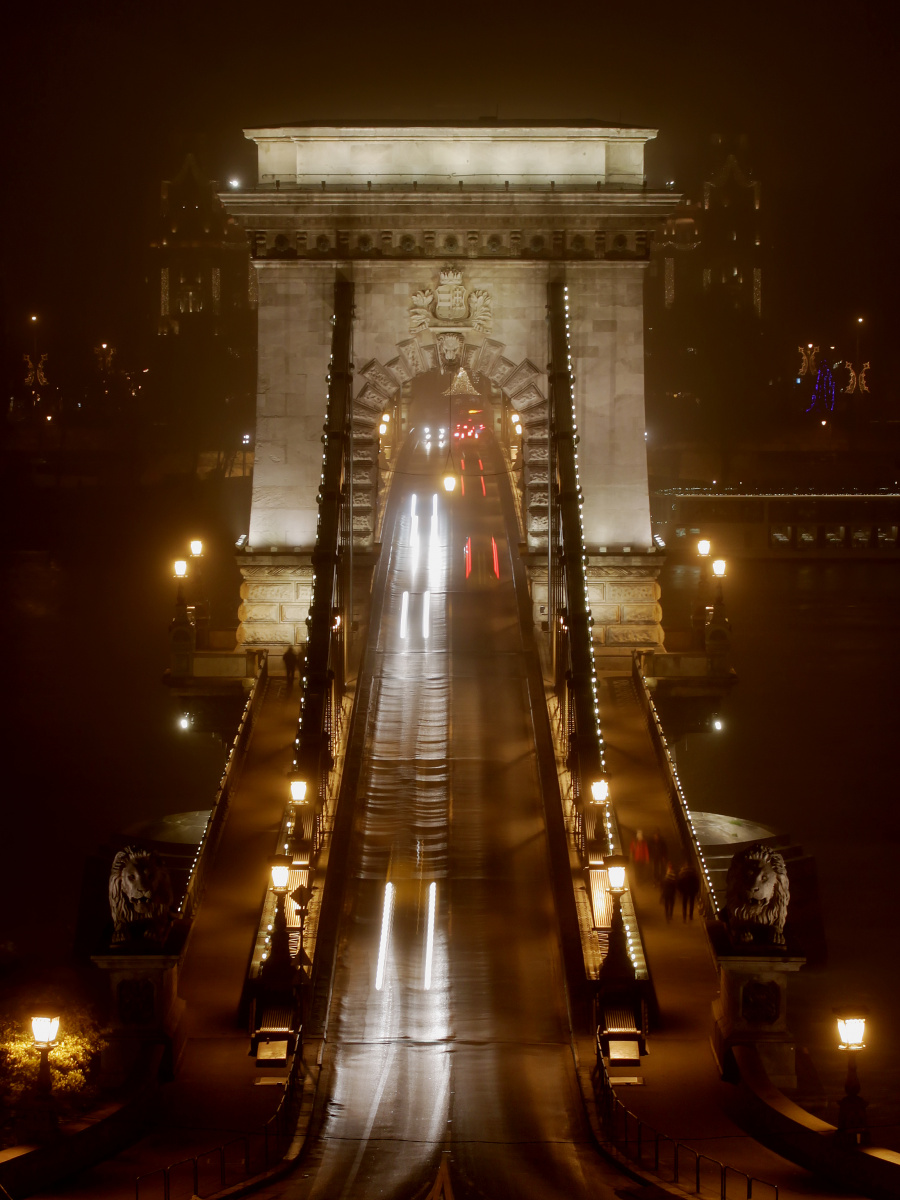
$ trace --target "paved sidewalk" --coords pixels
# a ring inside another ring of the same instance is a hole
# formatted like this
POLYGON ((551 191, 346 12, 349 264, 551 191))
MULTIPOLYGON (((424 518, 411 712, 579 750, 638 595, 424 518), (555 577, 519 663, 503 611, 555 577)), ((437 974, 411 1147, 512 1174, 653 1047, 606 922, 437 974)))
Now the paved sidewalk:
MULTIPOLYGON (((735 1101, 735 1087, 721 1081, 710 1043, 712 1027, 711 1005, 718 992, 716 971, 701 920, 683 923, 679 900, 672 923, 667 925, 657 887, 650 881, 631 888, 660 1011, 659 1025, 648 1040, 649 1053, 642 1061, 643 1086, 624 1086, 616 1091, 620 1100, 632 1112, 659 1131, 755 1177, 778 1185, 781 1196, 852 1196, 841 1189, 829 1190, 808 1172, 765 1148, 739 1128, 729 1114, 735 1101)), ((628 664, 626 677, 604 669, 600 663, 600 713, 624 850, 638 828, 648 837, 659 827, 677 870, 682 858, 682 850, 642 710, 634 693, 628 664)))
POLYGON ((269 856, 273 853, 284 808, 287 777, 299 711, 299 692, 286 699, 284 680, 276 677, 269 681, 237 788, 232 793, 230 810, 207 889, 195 921, 179 983, 179 992, 186 1002, 185 1021, 187 1044, 177 1079, 161 1088, 148 1121, 148 1135, 117 1155, 69 1182, 36 1194, 44 1200, 59 1197, 105 1200, 134 1200, 136 1177, 195 1154, 202 1153, 239 1135, 258 1131, 275 1110, 283 1088, 259 1083, 265 1077, 284 1079, 286 1071, 259 1070, 250 1054, 248 1029, 238 1024, 238 1008, 267 884, 269 856))

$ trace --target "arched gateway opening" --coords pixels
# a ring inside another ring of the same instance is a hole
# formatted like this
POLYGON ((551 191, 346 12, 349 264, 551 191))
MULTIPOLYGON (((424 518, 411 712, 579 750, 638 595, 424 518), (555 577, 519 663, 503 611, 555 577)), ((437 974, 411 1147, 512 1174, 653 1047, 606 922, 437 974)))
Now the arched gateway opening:
POLYGON ((379 444, 384 437, 378 432, 386 412, 395 420, 395 430, 389 434, 393 446, 416 422, 431 421, 439 427, 476 414, 497 437, 509 437, 513 412, 521 420, 522 438, 515 456, 522 469, 521 481, 529 549, 546 549, 548 486, 548 406, 543 373, 526 357, 512 359, 503 343, 491 338, 468 339, 456 331, 444 331, 430 338, 414 337, 397 342, 395 355, 384 365, 375 358, 362 365, 359 373, 366 381, 354 397, 354 542, 365 550, 374 544, 377 513, 379 444), (469 404, 463 392, 447 395, 460 373, 477 394, 477 403, 469 404))

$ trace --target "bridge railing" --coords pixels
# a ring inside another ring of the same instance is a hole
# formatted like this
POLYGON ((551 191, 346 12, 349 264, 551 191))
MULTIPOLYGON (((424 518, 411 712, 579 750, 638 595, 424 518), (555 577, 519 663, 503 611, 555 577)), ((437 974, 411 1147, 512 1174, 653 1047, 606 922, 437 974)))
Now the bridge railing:
POLYGON ((597 1046, 597 1061, 592 1073, 594 1091, 603 1143, 621 1158, 665 1181, 700 1195, 712 1196, 722 1200, 778 1200, 779 1192, 778 1185, 758 1178, 700 1151, 686 1143, 661 1133, 628 1109, 617 1096, 605 1067, 598 1037, 597 1046))
POLYGON ((672 815, 681 840, 683 849, 696 870, 700 884, 700 899, 701 911, 711 919, 716 917, 718 908, 710 871, 694 827, 691 814, 657 709, 641 668, 641 652, 634 652, 632 659, 632 677, 635 691, 646 720, 649 732, 669 798, 672 815))
POLYGON ((260 667, 251 687, 216 793, 205 830, 199 842, 183 897, 179 905, 178 914, 187 921, 192 920, 200 901, 208 873, 214 860, 229 808, 230 797, 239 777, 252 731, 262 704, 268 681, 268 665, 267 652, 262 649, 260 667))
POLYGON ((243 1181, 260 1176, 283 1160, 293 1141, 303 1096, 305 1069, 301 1055, 296 1053, 277 1109, 262 1127, 231 1139, 208 1150, 139 1176, 135 1182, 135 1200, 192 1200, 197 1197, 212 1196, 243 1181))

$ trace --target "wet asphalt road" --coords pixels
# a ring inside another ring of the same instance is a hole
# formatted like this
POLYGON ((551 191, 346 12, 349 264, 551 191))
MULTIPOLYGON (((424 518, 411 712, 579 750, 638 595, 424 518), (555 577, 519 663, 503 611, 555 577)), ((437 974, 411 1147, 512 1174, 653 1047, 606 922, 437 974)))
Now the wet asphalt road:
POLYGON ((446 1159, 455 1196, 607 1196, 624 1181, 592 1146, 575 1076, 526 681, 526 665, 500 493, 502 464, 490 438, 467 439, 460 484, 449 497, 439 481, 447 457, 434 428, 430 452, 418 430, 396 473, 383 536, 386 588, 383 616, 369 660, 374 672, 360 785, 362 797, 354 838, 321 1086, 329 1099, 316 1135, 292 1177, 260 1193, 270 1197, 412 1196, 426 1193, 446 1159))

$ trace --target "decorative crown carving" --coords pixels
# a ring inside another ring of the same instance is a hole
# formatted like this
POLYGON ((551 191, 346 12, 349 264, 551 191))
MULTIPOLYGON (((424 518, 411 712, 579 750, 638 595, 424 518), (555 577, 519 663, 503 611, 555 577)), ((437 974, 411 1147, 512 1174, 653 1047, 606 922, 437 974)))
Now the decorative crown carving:
POLYGON ((428 328, 455 329, 471 328, 488 334, 492 327, 492 305, 490 293, 482 289, 467 291, 462 281, 462 270, 450 265, 440 268, 440 283, 436 289, 427 289, 414 292, 411 298, 410 321, 410 332, 415 333, 428 328))

